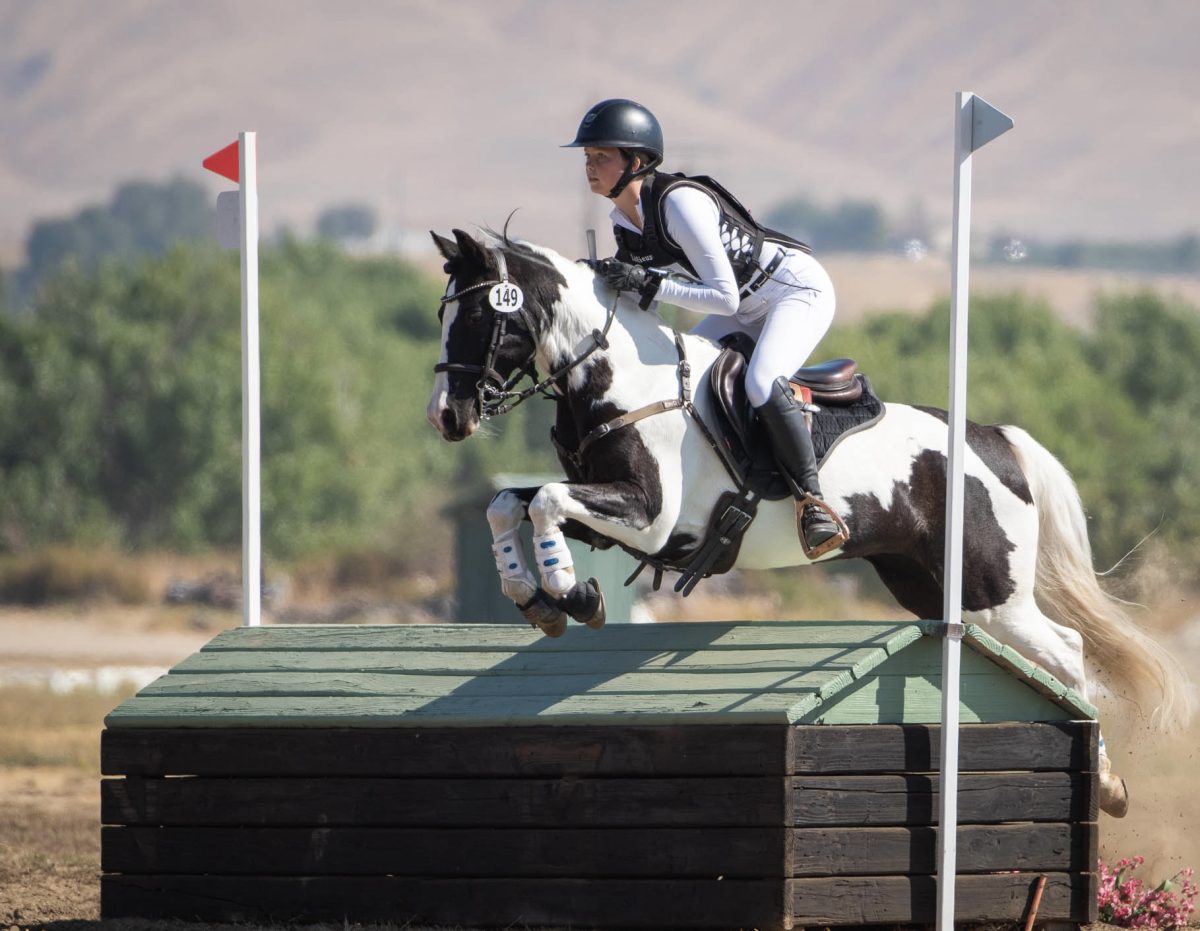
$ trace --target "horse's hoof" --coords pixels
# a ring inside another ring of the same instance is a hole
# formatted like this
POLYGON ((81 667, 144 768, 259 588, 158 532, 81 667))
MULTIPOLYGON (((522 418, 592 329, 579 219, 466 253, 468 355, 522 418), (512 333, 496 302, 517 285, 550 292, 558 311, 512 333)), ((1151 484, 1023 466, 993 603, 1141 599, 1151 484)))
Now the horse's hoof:
POLYGON ((533 598, 519 609, 527 621, 548 636, 557 637, 565 633, 567 626, 567 617, 551 599, 547 597, 540 588, 533 598))
POLYGON ((577 621, 595 629, 603 627, 606 617, 605 604, 598 580, 594 577, 585 582, 577 582, 571 590, 554 601, 557 608, 577 621))
POLYGON ((1129 803, 1128 790, 1124 779, 1110 772, 1102 772, 1099 776, 1099 804, 1102 811, 1115 818, 1122 818, 1127 814, 1129 803))
POLYGON ((560 614, 554 620, 536 625, 540 628, 545 635, 551 637, 560 637, 565 633, 568 625, 567 616, 560 614))
POLYGON ((589 579, 589 585, 594 587, 598 602, 595 612, 588 618, 584 622, 589 628, 598 630, 604 626, 606 619, 606 615, 605 600, 599 582, 595 577, 589 579))

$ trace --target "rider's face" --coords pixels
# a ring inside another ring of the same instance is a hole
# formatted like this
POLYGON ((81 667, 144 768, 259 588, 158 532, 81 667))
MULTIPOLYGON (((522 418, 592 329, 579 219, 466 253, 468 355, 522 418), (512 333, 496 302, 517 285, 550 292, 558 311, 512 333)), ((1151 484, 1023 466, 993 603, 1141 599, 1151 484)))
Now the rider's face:
POLYGON ((586 177, 591 191, 601 196, 606 196, 618 182, 626 166, 626 159, 618 148, 604 148, 584 147, 586 177))

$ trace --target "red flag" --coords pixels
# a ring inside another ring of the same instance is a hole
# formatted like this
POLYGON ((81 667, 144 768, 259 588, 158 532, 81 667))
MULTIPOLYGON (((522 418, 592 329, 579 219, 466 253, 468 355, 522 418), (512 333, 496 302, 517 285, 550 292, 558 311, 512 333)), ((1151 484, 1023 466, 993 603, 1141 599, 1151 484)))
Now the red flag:
POLYGON ((204 159, 202 163, 203 167, 236 183, 240 183, 239 158, 239 143, 236 141, 204 159))

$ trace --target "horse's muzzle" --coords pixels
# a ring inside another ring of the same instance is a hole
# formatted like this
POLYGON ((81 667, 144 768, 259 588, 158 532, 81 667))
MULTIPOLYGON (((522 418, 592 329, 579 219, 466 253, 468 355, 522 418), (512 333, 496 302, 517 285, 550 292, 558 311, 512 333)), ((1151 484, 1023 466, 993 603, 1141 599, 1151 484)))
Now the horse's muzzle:
POLYGON ((477 429, 479 421, 475 396, 457 398, 450 393, 447 378, 444 373, 440 373, 435 377, 435 382, 427 408, 427 419, 445 440, 455 442, 465 439, 477 429))
POLYGON ((461 441, 472 435, 477 429, 479 425, 479 419, 473 399, 469 402, 459 404, 452 400, 443 407, 438 414, 434 424, 445 439, 452 442, 461 441))

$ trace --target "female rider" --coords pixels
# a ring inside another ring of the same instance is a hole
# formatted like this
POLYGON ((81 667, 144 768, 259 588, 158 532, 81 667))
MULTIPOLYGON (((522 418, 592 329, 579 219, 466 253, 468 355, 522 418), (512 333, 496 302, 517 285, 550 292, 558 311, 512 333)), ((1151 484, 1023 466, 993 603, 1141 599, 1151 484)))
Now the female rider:
POLYGON ((787 378, 803 364, 831 325, 836 301, 830 277, 803 244, 761 226, 736 199, 710 178, 657 172, 664 151, 661 127, 651 111, 631 100, 611 99, 596 104, 584 116, 574 140, 565 147, 583 147, 590 191, 614 201, 610 215, 618 248, 616 257, 596 262, 596 270, 613 289, 639 292, 644 309, 655 299, 708 315, 693 331, 715 340, 740 330, 758 341, 746 371, 746 393, 766 431, 776 458, 796 497, 800 538, 811 559, 844 544, 848 538, 827 511, 810 500, 821 496, 813 442, 787 378), (684 270, 695 280, 664 276, 659 269, 684 270))

